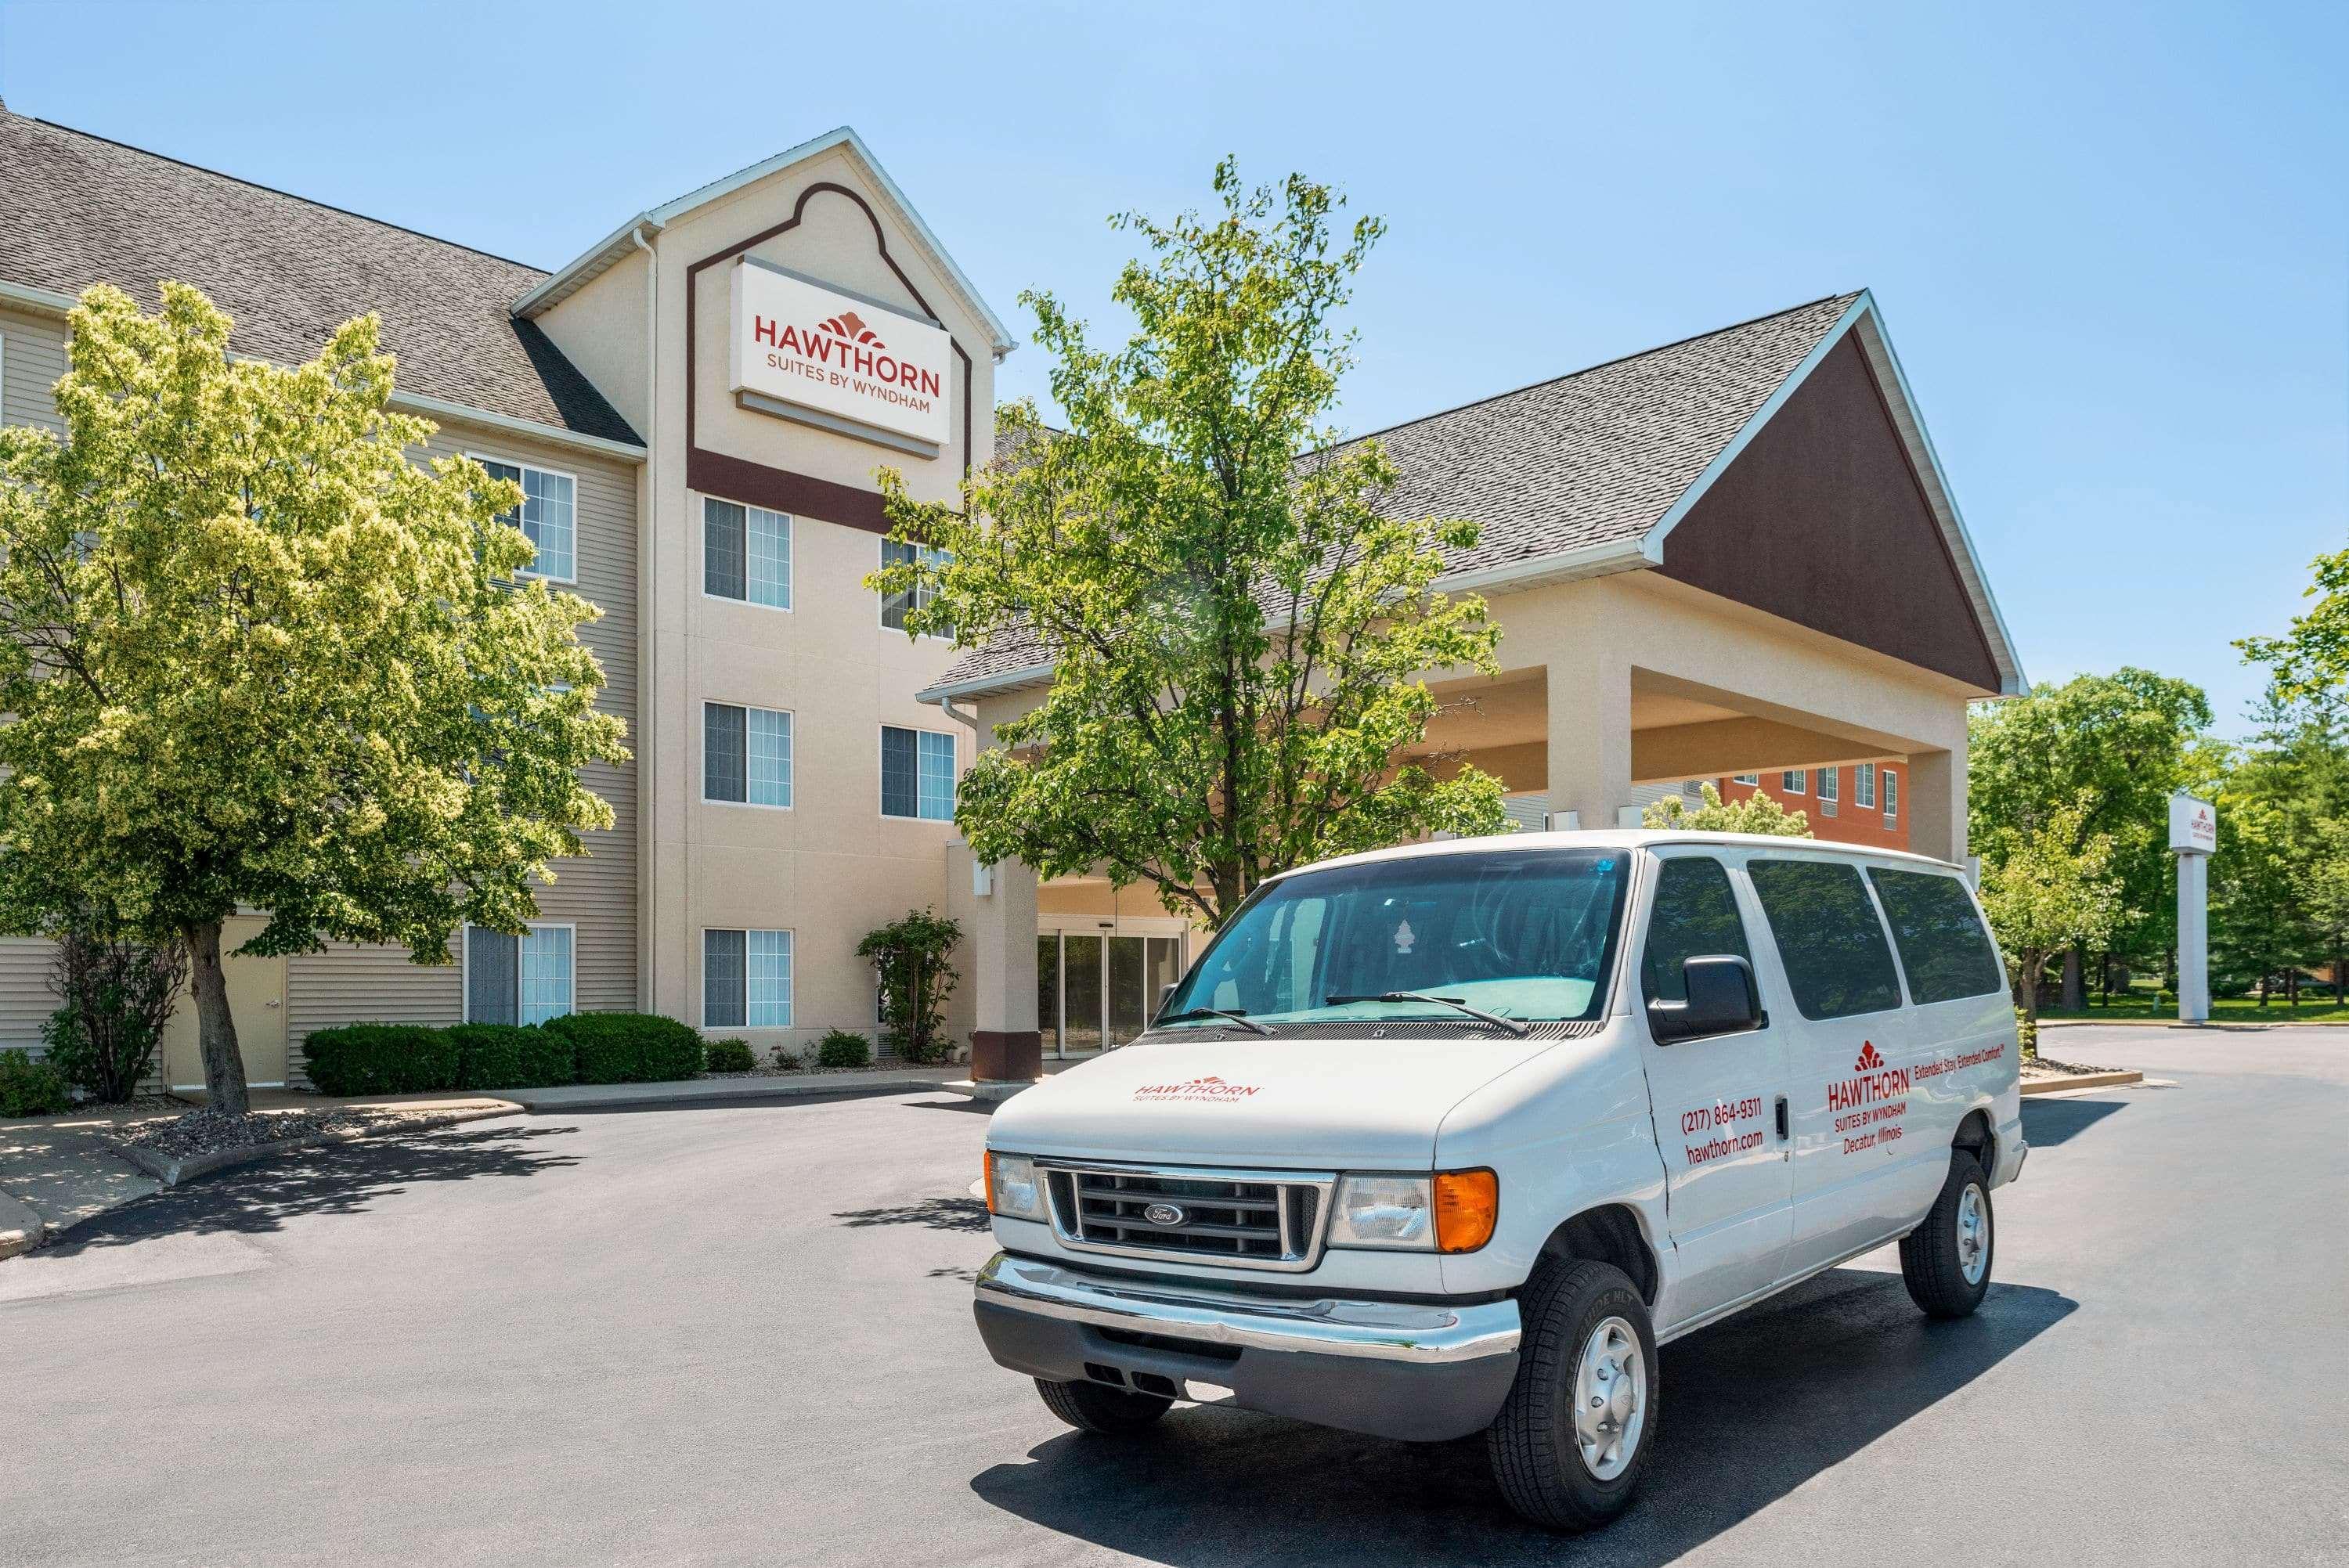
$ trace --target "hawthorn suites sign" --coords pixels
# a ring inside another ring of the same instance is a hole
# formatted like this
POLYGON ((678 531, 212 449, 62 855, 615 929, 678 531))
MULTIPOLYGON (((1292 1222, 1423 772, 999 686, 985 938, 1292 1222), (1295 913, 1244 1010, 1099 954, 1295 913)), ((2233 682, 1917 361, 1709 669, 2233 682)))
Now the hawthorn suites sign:
POLYGON ((740 405, 934 457, 948 439, 952 343, 949 333, 924 319, 838 292, 745 257, 734 266, 731 284, 730 387, 740 405))

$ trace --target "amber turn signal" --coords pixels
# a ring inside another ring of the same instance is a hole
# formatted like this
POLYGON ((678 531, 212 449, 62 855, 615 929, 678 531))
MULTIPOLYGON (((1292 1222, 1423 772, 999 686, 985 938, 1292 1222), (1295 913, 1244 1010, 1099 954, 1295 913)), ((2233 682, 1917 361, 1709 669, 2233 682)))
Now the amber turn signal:
POLYGON ((991 1214, 997 1212, 994 1156, 990 1149, 983 1150, 982 1187, 988 1212, 991 1214))
POLYGON ((1497 1221, 1498 1201, 1497 1175, 1488 1168, 1435 1173, 1433 1180, 1433 1203, 1437 1248, 1443 1253, 1464 1253, 1479 1249, 1492 1238, 1497 1221))

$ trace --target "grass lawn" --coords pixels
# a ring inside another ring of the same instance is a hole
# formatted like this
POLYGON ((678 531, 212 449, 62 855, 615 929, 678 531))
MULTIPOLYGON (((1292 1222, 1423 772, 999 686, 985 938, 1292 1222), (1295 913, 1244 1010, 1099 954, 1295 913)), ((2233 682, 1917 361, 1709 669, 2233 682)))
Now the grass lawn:
MULTIPOLYGON (((2289 1022, 2349 1024, 2349 1007, 2333 1006, 2329 989, 2322 993, 2304 991, 2302 1004, 2295 1009, 2278 995, 2262 1008, 2255 996, 2213 998, 2210 1016, 2213 1022, 2267 1023, 2289 1022)), ((2073 1010, 2042 1007, 2042 1021, 2066 1020, 2123 1022, 2174 1021, 2178 1014, 2174 997, 2157 1001, 2149 991, 2114 995, 2111 1006, 2073 1010)))

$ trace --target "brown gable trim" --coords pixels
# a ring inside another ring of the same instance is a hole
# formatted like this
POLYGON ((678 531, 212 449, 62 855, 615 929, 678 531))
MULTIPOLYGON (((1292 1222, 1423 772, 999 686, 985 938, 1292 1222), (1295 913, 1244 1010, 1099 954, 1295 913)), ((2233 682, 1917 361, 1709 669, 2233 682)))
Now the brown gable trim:
MULTIPOLYGON (((817 181, 800 193, 790 219, 689 264, 686 275, 686 438, 688 487, 779 510, 799 512, 878 532, 887 531, 879 493, 699 449, 697 438, 698 400, 697 345, 698 279, 700 272, 800 225, 810 200, 821 193, 839 194, 855 204, 872 224, 877 253, 915 301, 935 319, 942 320, 888 251, 885 229, 870 205, 854 190, 833 181, 817 181), (807 507, 761 498, 787 493, 819 498, 807 507), (730 475, 733 484, 705 484, 696 475, 730 475)), ((971 469, 973 360, 950 330, 950 341, 961 366, 962 443, 966 478, 971 469)))

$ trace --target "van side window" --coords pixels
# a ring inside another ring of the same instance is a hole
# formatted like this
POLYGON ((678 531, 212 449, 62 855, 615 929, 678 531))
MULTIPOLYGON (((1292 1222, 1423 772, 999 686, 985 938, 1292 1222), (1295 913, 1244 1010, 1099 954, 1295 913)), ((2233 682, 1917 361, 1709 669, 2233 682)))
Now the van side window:
POLYGON ((1897 1008, 1901 1004, 1899 981, 1881 923, 1857 866, 1844 861, 1755 859, 1747 867, 1769 923, 1797 1008, 1807 1019, 1828 1019, 1897 1008))
POLYGON ((2006 984, 1997 956, 1965 888, 1954 877, 1871 867, 1868 872, 1890 923, 1913 999, 1920 1005, 2002 991, 2006 984))
POLYGON ((1691 856, 1664 859, 1659 875, 1648 930, 1642 970, 1643 989, 1646 1001, 1685 1002, 1683 961, 1693 956, 1733 954, 1751 960, 1751 951, 1729 878, 1721 862, 1709 857, 1691 856))

